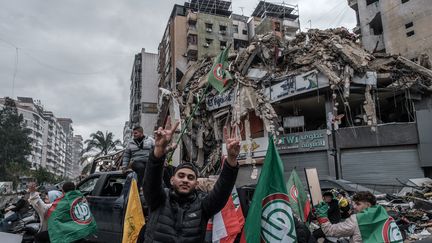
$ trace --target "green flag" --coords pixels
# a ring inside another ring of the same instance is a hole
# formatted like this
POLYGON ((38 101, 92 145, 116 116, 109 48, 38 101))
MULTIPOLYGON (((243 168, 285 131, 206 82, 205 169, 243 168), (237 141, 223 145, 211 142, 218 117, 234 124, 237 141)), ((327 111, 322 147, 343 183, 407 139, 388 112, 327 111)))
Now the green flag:
POLYGON ((308 198, 307 194, 301 181, 295 169, 293 169, 293 170, 288 181, 286 186, 288 191, 288 194, 290 198, 290 205, 295 214, 299 216, 303 222, 307 222, 308 218, 311 208, 310 200, 308 198))
POLYGON ((249 210, 246 221, 242 237, 241 242, 251 243, 270 242, 282 242, 287 243, 296 242, 296 234, 293 215, 289 204, 289 200, 283 175, 283 165, 279 155, 275 147, 272 137, 270 137, 267 151, 264 163, 253 197, 249 210))
POLYGON ((48 218, 48 229, 50 241, 54 243, 66 243, 85 238, 96 231, 96 223, 91 213, 85 198, 82 193, 76 190, 67 193, 58 201, 54 203, 52 207, 55 207, 55 209, 48 218))
POLYGON ((212 68, 208 74, 208 81, 220 94, 224 91, 230 86, 232 78, 231 74, 226 69, 228 66, 227 58, 229 50, 231 45, 230 45, 224 49, 215 59, 212 68))
POLYGON ((386 211, 383 207, 379 205, 375 205, 364 210, 356 215, 362 239, 364 243, 402 243, 403 241, 402 235, 398 227, 392 217, 389 216, 386 211))

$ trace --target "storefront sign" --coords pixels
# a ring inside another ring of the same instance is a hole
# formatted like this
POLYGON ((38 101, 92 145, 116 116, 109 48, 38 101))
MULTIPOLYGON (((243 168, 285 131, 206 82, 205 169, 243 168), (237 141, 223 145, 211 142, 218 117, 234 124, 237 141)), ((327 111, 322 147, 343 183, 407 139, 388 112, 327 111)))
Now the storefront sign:
POLYGON ((208 97, 206 101, 207 110, 211 111, 214 110, 230 105, 234 102, 234 89, 231 89, 231 91, 225 92, 221 94, 216 95, 212 97, 208 97))
MULTIPOLYGON (((252 139, 250 143, 249 143, 245 140, 241 140, 241 147, 238 159, 245 159, 250 151, 250 155, 252 158, 263 157, 266 155, 268 144, 268 137, 261 137, 252 139)), ((222 146, 222 153, 223 155, 227 155, 226 145, 225 142, 222 146)))
POLYGON ((300 133, 292 133, 278 136, 276 143, 278 149, 287 152, 304 152, 309 151, 328 150, 328 137, 325 130, 317 130, 315 131, 306 132, 300 133))
POLYGON ((290 97, 300 94, 316 90, 325 87, 329 86, 329 81, 327 77, 320 73, 316 71, 311 71, 304 74, 299 75, 295 76, 288 76, 282 81, 266 89, 265 92, 266 96, 273 102, 274 102, 290 97))

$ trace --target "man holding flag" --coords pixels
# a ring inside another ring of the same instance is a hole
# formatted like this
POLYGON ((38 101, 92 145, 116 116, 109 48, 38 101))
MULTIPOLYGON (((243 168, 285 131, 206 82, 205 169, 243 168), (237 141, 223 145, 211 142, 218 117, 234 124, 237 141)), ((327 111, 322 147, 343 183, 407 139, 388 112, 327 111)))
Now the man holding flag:
POLYGON ((61 197, 55 200, 53 204, 47 212, 48 224, 48 230, 50 242, 57 243, 67 243, 81 240, 90 235, 96 232, 96 223, 90 211, 90 208, 85 198, 81 192, 75 189, 75 186, 73 182, 65 182, 62 187, 65 194, 61 197))
POLYGON ((350 237, 350 242, 355 243, 402 243, 403 241, 402 235, 394 220, 390 217, 382 206, 376 204, 376 197, 371 193, 366 191, 362 191, 353 196, 354 208, 357 213, 352 215, 343 222, 336 224, 332 224, 329 222, 327 213, 329 206, 324 202, 322 202, 315 207, 317 216, 322 229, 326 236, 343 237, 350 237))
POLYGON ((290 200, 285 183, 283 173, 283 166, 282 161, 275 147, 274 142, 272 137, 270 137, 267 152, 262 170, 257 184, 249 210, 241 240, 242 243, 279 242, 289 243, 302 242, 310 242, 311 238, 310 233, 293 215, 289 200, 290 200), (301 242, 299 236, 301 234, 301 242))

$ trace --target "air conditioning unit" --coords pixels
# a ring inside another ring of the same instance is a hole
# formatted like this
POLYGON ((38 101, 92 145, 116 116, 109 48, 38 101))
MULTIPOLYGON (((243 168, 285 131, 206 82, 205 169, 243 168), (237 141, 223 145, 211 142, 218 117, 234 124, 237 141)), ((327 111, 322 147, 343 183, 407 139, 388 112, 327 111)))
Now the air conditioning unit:
POLYGON ((211 45, 209 43, 207 43, 203 44, 203 46, 207 48, 211 45))
POLYGON ((225 50, 226 48, 226 46, 221 46, 220 48, 221 50, 225 50))
POLYGON ((222 35, 226 35, 226 31, 224 30, 222 30, 218 32, 222 35))
POLYGON ((211 28, 207 28, 206 31, 210 33, 212 32, 212 29, 211 28))
POLYGON ((186 57, 188 56, 187 53, 184 53, 183 56, 186 57))

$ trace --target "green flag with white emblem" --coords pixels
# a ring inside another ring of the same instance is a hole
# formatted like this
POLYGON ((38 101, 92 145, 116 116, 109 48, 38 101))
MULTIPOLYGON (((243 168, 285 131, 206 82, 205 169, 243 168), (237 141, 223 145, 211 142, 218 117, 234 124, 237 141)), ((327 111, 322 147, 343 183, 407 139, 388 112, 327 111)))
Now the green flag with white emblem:
POLYGON ((229 52, 230 46, 229 44, 215 59, 212 68, 208 74, 208 82, 220 93, 221 93, 226 90, 230 86, 232 81, 232 77, 228 70, 226 70, 228 66, 227 58, 229 52))
POLYGON ((241 242, 251 243, 270 242, 272 243, 277 242, 292 243, 297 242, 293 214, 289 202, 289 198, 284 180, 283 171, 284 171, 282 161, 276 149, 272 138, 270 137, 267 151, 263 166, 253 197, 248 213, 241 242))
POLYGON ((403 241, 402 235, 398 227, 392 217, 389 216, 386 211, 383 207, 379 205, 375 205, 364 210, 356 214, 357 219, 362 239, 364 243, 402 243, 403 241))
POLYGON ((54 243, 64 243, 76 241, 84 238, 96 232, 96 223, 90 211, 89 205, 81 192, 75 190, 67 193, 61 198, 53 204, 54 209, 48 219, 48 229, 50 241, 54 243))

